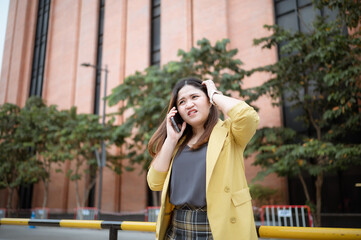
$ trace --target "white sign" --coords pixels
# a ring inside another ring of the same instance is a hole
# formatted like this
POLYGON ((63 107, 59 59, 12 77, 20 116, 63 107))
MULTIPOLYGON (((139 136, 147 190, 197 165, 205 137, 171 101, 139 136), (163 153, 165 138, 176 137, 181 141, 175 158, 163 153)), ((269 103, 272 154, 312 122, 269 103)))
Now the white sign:
POLYGON ((90 215, 90 211, 85 209, 86 210, 81 211, 83 212, 83 215, 90 215))
POLYGON ((278 216, 281 217, 292 217, 292 214, 291 209, 278 209, 278 216))

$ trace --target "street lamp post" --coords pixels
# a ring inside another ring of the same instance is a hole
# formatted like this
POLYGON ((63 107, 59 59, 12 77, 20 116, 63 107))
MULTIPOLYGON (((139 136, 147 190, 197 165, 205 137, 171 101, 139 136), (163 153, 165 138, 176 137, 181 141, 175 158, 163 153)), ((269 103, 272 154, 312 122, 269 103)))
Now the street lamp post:
MULTIPOLYGON (((103 172, 103 168, 105 165, 106 159, 106 155, 105 142, 103 139, 101 147, 101 162, 99 159, 99 155, 98 151, 96 151, 96 155, 98 163, 99 169, 99 182, 98 201, 98 208, 97 206, 99 213, 100 216, 101 204, 102 184, 103 172)), ((103 129, 105 126, 105 119, 106 105, 106 101, 105 96, 106 98, 107 81, 108 69, 106 64, 104 69, 100 67, 95 65, 91 65, 90 63, 82 63, 81 66, 86 67, 91 67, 97 70, 106 72, 105 73, 104 93, 103 104, 103 110, 102 121, 103 129)))

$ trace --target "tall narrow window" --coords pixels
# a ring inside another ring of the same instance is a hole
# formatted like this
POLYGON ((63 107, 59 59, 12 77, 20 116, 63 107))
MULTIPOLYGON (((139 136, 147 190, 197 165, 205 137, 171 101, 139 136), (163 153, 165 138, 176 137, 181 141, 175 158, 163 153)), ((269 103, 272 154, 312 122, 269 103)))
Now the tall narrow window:
MULTIPOLYGON (((161 4, 161 0, 152 0, 151 3, 151 21, 150 26, 151 24, 150 46, 150 65, 155 65, 160 66, 160 24, 161 4)), ((160 202, 159 201, 160 197, 159 192, 152 192, 148 187, 148 206, 159 206, 160 202)))
POLYGON ((161 11, 160 4, 160 0, 152 0, 151 19, 151 60, 150 58, 151 65, 160 65, 160 15, 161 11))
POLYGON ((43 80, 44 74, 44 70, 46 54, 47 37, 48 31, 48 27, 50 7, 50 0, 39 0, 38 7, 37 23, 36 30, 34 50, 32 68, 31 80, 29 96, 42 96, 43 80))
MULTIPOLYGON (((97 49, 97 53, 96 66, 102 67, 102 56, 103 44, 104 24, 104 16, 105 4, 105 0, 99 0, 99 5, 100 3, 99 9, 98 30, 97 49)), ((93 113, 98 115, 99 113, 100 92, 101 82, 101 72, 100 70, 96 70, 95 88, 94 107, 93 113)))
MULTIPOLYGON (((105 2, 105 0, 99 0, 98 27, 97 49, 97 53, 96 64, 100 69, 102 65, 102 54, 103 46, 104 24, 105 2)), ((93 113, 97 115, 99 115, 100 98, 101 82, 101 71, 97 69, 96 72, 95 83, 94 102, 94 106, 93 113)), ((95 186, 90 189, 90 191, 88 197, 88 207, 94 207, 95 205, 95 186)), ((94 175, 90 175, 91 180, 97 177, 94 175)), ((94 172, 94 169, 90 169, 89 168, 90 172, 94 172)))
MULTIPOLYGON (((275 0, 275 10, 276 24, 283 28, 292 32, 296 32, 298 31, 306 33, 312 31, 312 22, 314 21, 317 14, 314 10, 312 4, 312 0, 275 0)), ((293 103, 287 101, 287 93, 285 93, 284 99, 285 99, 283 107, 283 118, 285 127, 289 127, 299 132, 305 132, 309 129, 307 129, 296 121, 295 122, 296 117, 302 115, 302 109, 290 109, 293 103)), ((282 57, 279 52, 279 57, 282 57)))
MULTIPOLYGON (((38 9, 36 31, 34 45, 34 49, 32 67, 31 78, 30 83, 29 96, 37 96, 41 97, 42 95, 43 82, 45 61, 46 55, 46 49, 48 29, 49 16, 50 8, 50 0, 39 0, 38 5, 38 9)), ((29 184, 25 185, 21 185, 18 190, 19 198, 19 202, 18 204, 21 209, 28 209, 32 207, 33 184, 29 184)))

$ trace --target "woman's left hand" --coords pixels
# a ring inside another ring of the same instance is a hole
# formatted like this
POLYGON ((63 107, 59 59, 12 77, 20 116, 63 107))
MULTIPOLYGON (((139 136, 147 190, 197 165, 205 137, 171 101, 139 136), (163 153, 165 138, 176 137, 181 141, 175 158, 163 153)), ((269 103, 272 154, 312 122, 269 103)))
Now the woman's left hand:
POLYGON ((207 90, 207 93, 211 103, 217 106, 217 108, 223 112, 224 116, 226 116, 230 109, 231 109, 237 104, 241 102, 241 100, 231 97, 225 96, 219 91, 217 89, 213 81, 211 80, 206 80, 201 83, 206 86, 207 90))
POLYGON ((217 89, 214 82, 212 82, 214 81, 209 79, 204 81, 203 80, 202 85, 205 85, 207 89, 207 93, 209 98, 211 98, 211 96, 209 96, 213 93, 211 92, 217 91, 217 89))

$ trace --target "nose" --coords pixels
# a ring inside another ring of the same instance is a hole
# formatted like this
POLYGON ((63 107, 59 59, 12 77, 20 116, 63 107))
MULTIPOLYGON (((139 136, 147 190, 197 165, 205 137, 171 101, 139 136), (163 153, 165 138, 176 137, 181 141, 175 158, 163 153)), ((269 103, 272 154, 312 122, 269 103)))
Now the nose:
POLYGON ((193 107, 194 105, 195 104, 191 101, 187 101, 186 104, 186 109, 189 109, 193 107))

